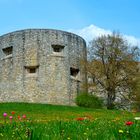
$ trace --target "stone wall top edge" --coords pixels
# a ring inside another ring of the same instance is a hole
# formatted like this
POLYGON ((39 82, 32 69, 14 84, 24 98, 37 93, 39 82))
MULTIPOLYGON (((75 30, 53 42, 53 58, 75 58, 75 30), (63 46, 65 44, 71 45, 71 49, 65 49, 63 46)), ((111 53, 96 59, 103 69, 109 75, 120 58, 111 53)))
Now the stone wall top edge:
POLYGON ((1 35, 0 38, 3 37, 10 36, 8 35, 13 35, 18 33, 27 32, 36 32, 40 31, 44 32, 47 31, 51 31, 59 33, 65 33, 63 34, 67 35, 80 38, 85 44, 86 44, 85 40, 83 40, 85 39, 80 36, 76 34, 66 31, 55 29, 50 29, 36 28, 31 28, 29 29, 24 29, 11 32, 1 35))

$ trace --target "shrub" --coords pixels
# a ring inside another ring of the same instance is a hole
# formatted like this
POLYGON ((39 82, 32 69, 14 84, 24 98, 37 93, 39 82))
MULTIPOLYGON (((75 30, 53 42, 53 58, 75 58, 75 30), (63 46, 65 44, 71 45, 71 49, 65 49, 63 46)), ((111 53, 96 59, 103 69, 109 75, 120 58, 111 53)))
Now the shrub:
POLYGON ((103 102, 100 98, 99 100, 99 97, 96 96, 88 93, 83 93, 79 94, 76 98, 76 103, 78 106, 92 108, 102 108, 103 102))

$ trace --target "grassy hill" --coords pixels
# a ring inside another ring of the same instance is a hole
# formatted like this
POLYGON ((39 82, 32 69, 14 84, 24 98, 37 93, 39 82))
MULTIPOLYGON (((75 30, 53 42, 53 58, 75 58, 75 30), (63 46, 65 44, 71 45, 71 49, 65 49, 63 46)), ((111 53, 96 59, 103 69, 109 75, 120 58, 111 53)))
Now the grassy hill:
POLYGON ((134 113, 123 111, 114 110, 98 109, 91 109, 78 107, 62 106, 52 105, 40 104, 18 103, 0 103, 0 140, 10 139, 21 140, 37 139, 40 140, 65 140, 69 139, 76 140, 126 140, 139 140, 140 136, 140 120, 135 120, 135 117, 139 117, 140 113, 134 113), (7 113, 7 115, 3 116, 4 113, 7 113))

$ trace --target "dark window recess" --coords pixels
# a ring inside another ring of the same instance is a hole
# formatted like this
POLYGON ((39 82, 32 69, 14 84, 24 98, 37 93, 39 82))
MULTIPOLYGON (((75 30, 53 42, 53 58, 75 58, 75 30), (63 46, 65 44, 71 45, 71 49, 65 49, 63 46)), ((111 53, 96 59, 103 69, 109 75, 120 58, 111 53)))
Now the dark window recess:
POLYGON ((36 73, 36 68, 30 68, 29 71, 29 73, 36 73))
POLYGON ((27 71, 27 73, 32 74, 37 73, 37 67, 25 67, 27 71))
POLYGON ((53 51, 54 52, 62 52, 64 48, 64 46, 60 45, 52 45, 53 51))
POLYGON ((13 50, 13 46, 9 46, 11 47, 4 48, 2 49, 4 54, 7 56, 12 54, 13 50))
POLYGON ((71 66, 70 71, 70 75, 76 77, 78 75, 79 71, 79 69, 73 68, 71 66))

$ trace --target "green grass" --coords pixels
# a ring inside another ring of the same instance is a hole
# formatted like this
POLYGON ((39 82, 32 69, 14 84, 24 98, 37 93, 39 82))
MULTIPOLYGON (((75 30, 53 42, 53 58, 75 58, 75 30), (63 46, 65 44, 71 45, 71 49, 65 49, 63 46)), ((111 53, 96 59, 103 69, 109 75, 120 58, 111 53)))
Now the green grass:
POLYGON ((114 110, 98 109, 91 109, 78 107, 62 106, 51 105, 41 104, 17 103, 0 103, 0 140, 27 140, 32 140, 36 139, 41 140, 65 140, 69 139, 76 140, 132 140, 139 140, 140 136, 140 120, 134 120, 134 116, 140 116, 140 113, 134 113, 123 111, 114 110), (24 114, 28 117, 25 119, 18 120, 17 116, 21 116, 24 114), (14 111, 15 113, 12 120, 11 122, 8 117, 12 115, 11 112, 14 111), (127 126, 125 123, 128 121, 132 121, 134 124, 127 126), (5 111, 8 115, 5 122, 3 115, 5 111), (79 118, 85 119, 80 121, 79 118), (121 129, 123 132, 118 133, 121 129))

